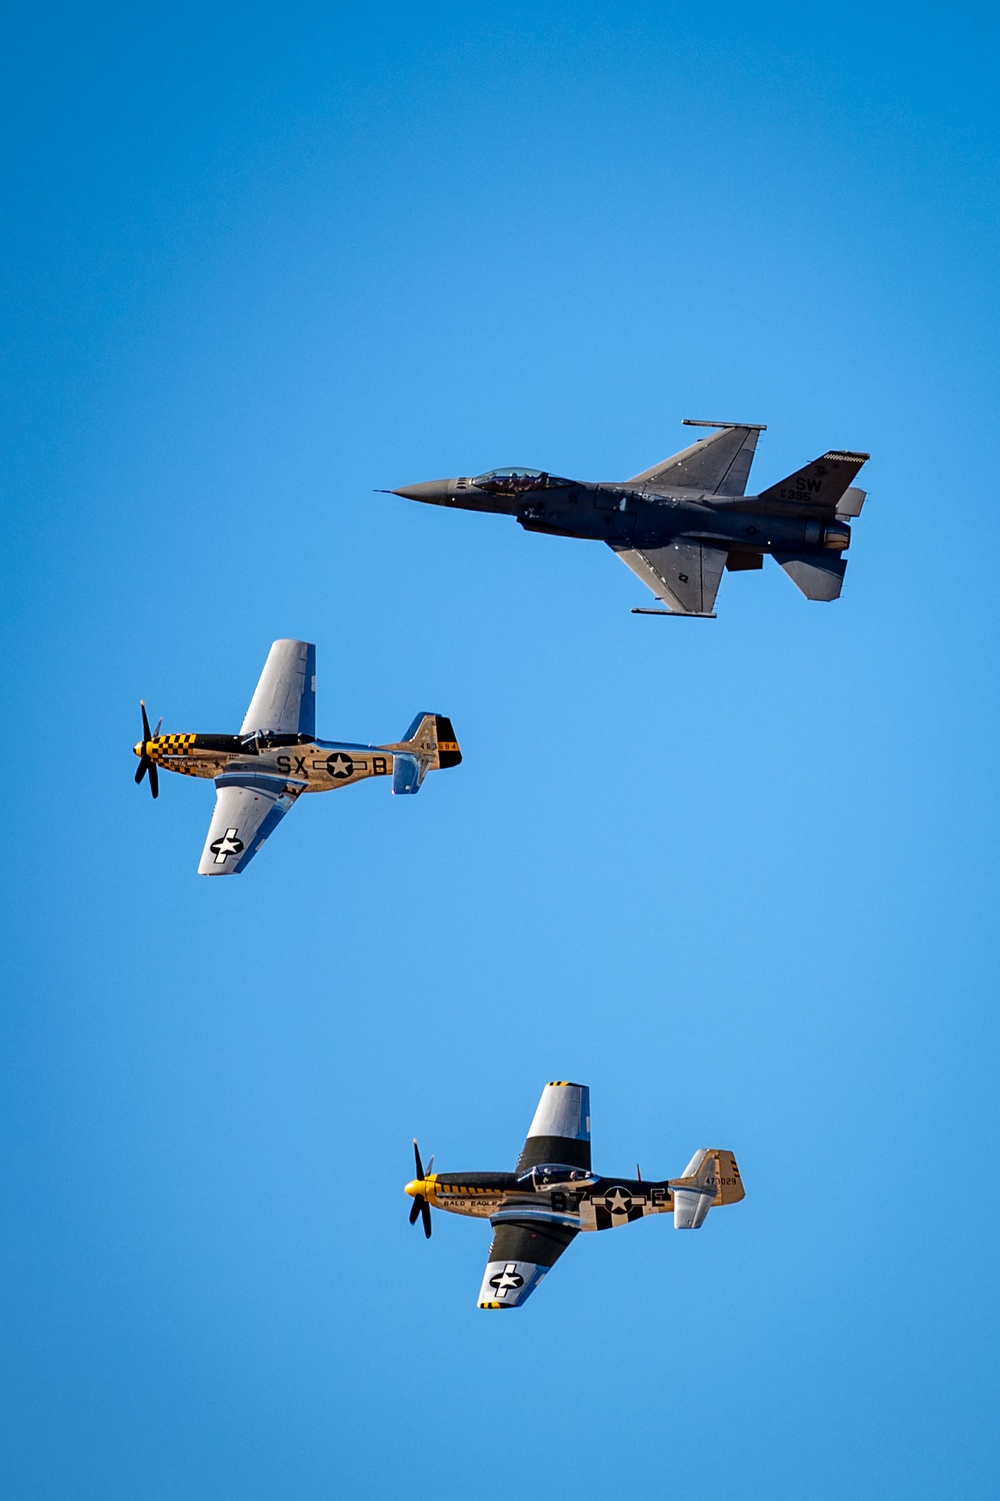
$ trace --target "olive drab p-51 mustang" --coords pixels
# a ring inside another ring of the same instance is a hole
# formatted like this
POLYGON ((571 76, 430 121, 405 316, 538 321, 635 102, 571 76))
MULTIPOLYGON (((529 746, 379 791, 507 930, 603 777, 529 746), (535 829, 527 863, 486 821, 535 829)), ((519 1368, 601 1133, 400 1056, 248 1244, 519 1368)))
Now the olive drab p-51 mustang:
POLYGON ((604 541, 667 608, 636 608, 633 613, 714 617, 714 606, 723 571, 761 569, 766 552, 772 555, 808 599, 830 601, 840 596, 851 537, 849 521, 860 514, 867 493, 852 484, 869 454, 832 450, 754 496, 745 493, 758 436, 766 425, 703 422, 685 419, 686 425, 719 429, 677 454, 625 481, 593 482, 563 478, 542 470, 515 468, 492 470, 478 475, 418 483, 388 492, 410 499, 455 508, 513 515, 525 530, 604 541))
POLYGON ((144 703, 142 707, 143 739, 132 748, 141 761, 134 780, 139 784, 148 773, 152 797, 158 797, 158 768, 216 781, 216 805, 198 869, 202 875, 231 875, 243 870, 302 792, 332 791, 374 776, 391 776, 393 793, 417 794, 427 772, 460 764, 461 756, 449 718, 431 713, 417 715, 401 743, 370 746, 315 738, 315 645, 297 640, 278 640, 273 644, 238 735, 170 734, 151 733, 144 703))
POLYGON ((514 1173, 433 1172, 423 1170, 418 1146, 414 1141, 416 1177, 404 1187, 413 1200, 409 1223, 421 1216, 426 1237, 431 1235, 431 1207, 491 1221, 494 1233, 478 1302, 480 1309, 516 1308, 524 1303, 579 1232, 620 1227, 651 1214, 673 1213, 675 1229, 700 1229, 710 1207, 738 1202, 745 1195, 733 1152, 721 1149, 699 1149, 678 1178, 660 1181, 599 1176, 591 1171, 589 1087, 558 1080, 545 1086, 514 1173))

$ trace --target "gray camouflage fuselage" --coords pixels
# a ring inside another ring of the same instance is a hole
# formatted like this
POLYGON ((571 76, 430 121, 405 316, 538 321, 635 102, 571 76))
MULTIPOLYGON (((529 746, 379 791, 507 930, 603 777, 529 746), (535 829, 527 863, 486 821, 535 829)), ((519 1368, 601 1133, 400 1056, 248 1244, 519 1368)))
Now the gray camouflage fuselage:
POLYGON ((405 498, 448 507, 513 516, 526 530, 600 541, 626 548, 636 546, 659 546, 679 536, 755 553, 823 548, 844 550, 850 545, 850 526, 840 521, 830 524, 800 515, 803 497, 793 490, 787 499, 755 496, 722 497, 681 490, 631 488, 628 481, 584 482, 544 475, 542 486, 512 494, 479 489, 472 478, 445 479, 399 488, 392 492, 405 498))

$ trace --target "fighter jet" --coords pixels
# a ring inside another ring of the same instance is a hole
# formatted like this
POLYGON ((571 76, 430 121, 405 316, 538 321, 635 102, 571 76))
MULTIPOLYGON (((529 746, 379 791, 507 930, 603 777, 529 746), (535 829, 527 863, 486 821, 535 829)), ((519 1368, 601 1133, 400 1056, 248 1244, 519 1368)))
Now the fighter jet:
POLYGON ((364 745, 315 738, 316 646, 299 640, 277 640, 273 644, 238 735, 160 734, 161 720, 152 734, 144 702, 141 706, 143 738, 132 747, 140 762, 135 778, 138 785, 148 773, 152 797, 158 797, 158 767, 186 775, 214 779, 217 792, 215 809, 198 869, 200 875, 230 875, 242 872, 301 793, 334 790, 371 777, 391 776, 393 793, 417 794, 427 771, 456 766, 462 759, 450 719, 433 713, 418 714, 401 743, 364 745))
POLYGON ((685 425, 719 429, 672 457, 624 481, 592 482, 561 478, 541 469, 509 468, 491 470, 476 476, 418 483, 388 492, 410 499, 456 508, 513 515, 525 530, 604 541, 667 608, 634 608, 633 613, 714 618, 714 606, 724 567, 736 571, 762 568, 764 553, 771 553, 808 599, 831 600, 840 596, 851 535, 849 520, 859 515, 867 493, 851 484, 869 454, 832 450, 754 496, 744 494, 761 424, 716 423, 685 419, 685 425))
POLYGON ((712 1206, 739 1202, 745 1194, 733 1153, 722 1149, 699 1149, 676 1180, 648 1181, 637 1178, 601 1177, 591 1171, 589 1087, 555 1080, 545 1086, 514 1173, 432 1173, 433 1157, 424 1171, 416 1140, 414 1146, 416 1177, 404 1187, 413 1200, 409 1218, 411 1225, 421 1216, 426 1237, 431 1235, 431 1207, 491 1221, 494 1233, 478 1301, 479 1309, 517 1308, 525 1302, 578 1233, 620 1227, 649 1215, 673 1212, 675 1229, 699 1229, 712 1206))

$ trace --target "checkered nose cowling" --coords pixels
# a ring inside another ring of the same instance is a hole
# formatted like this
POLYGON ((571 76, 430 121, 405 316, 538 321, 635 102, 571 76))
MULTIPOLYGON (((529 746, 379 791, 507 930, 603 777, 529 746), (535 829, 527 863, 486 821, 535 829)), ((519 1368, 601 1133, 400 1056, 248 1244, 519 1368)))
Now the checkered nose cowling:
POLYGON ((154 737, 147 745, 146 752, 150 759, 162 764, 168 759, 179 756, 188 755, 197 737, 193 734, 171 734, 154 737))

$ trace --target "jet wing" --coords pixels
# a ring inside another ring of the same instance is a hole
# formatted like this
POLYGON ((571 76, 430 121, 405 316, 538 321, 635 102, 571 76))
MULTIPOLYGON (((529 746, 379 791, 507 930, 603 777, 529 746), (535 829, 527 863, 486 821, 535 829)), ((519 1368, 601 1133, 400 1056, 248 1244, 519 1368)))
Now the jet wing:
POLYGON ((590 1171, 591 1163, 589 1086, 555 1080, 545 1086, 515 1170, 520 1174, 539 1164, 560 1164, 590 1171))
MULTIPOLYGON (((724 424, 717 432, 629 480, 628 485, 656 493, 661 490, 692 489, 702 493, 724 496, 742 496, 745 491, 761 425, 724 424)), ((713 423, 688 421, 686 425, 703 426, 718 426, 713 423)))
POLYGON ((494 1222, 494 1236, 478 1299, 478 1307, 488 1309, 501 1309, 521 1306, 536 1288, 578 1232, 572 1228, 553 1223, 540 1223, 536 1220, 529 1224, 510 1221, 494 1222))
POLYGON ((274 641, 240 730, 241 735, 247 736, 263 730, 278 733, 302 734, 315 738, 315 695, 316 649, 312 643, 287 639, 274 641))
POLYGON ((690 541, 677 541, 672 543, 652 547, 624 548, 619 545, 609 544, 621 559, 673 612, 692 615, 711 615, 729 550, 690 541))
POLYGON ((215 808, 198 869, 199 874, 212 876, 235 874, 243 870, 300 794, 306 784, 249 772, 228 772, 216 780, 217 796, 215 808))

